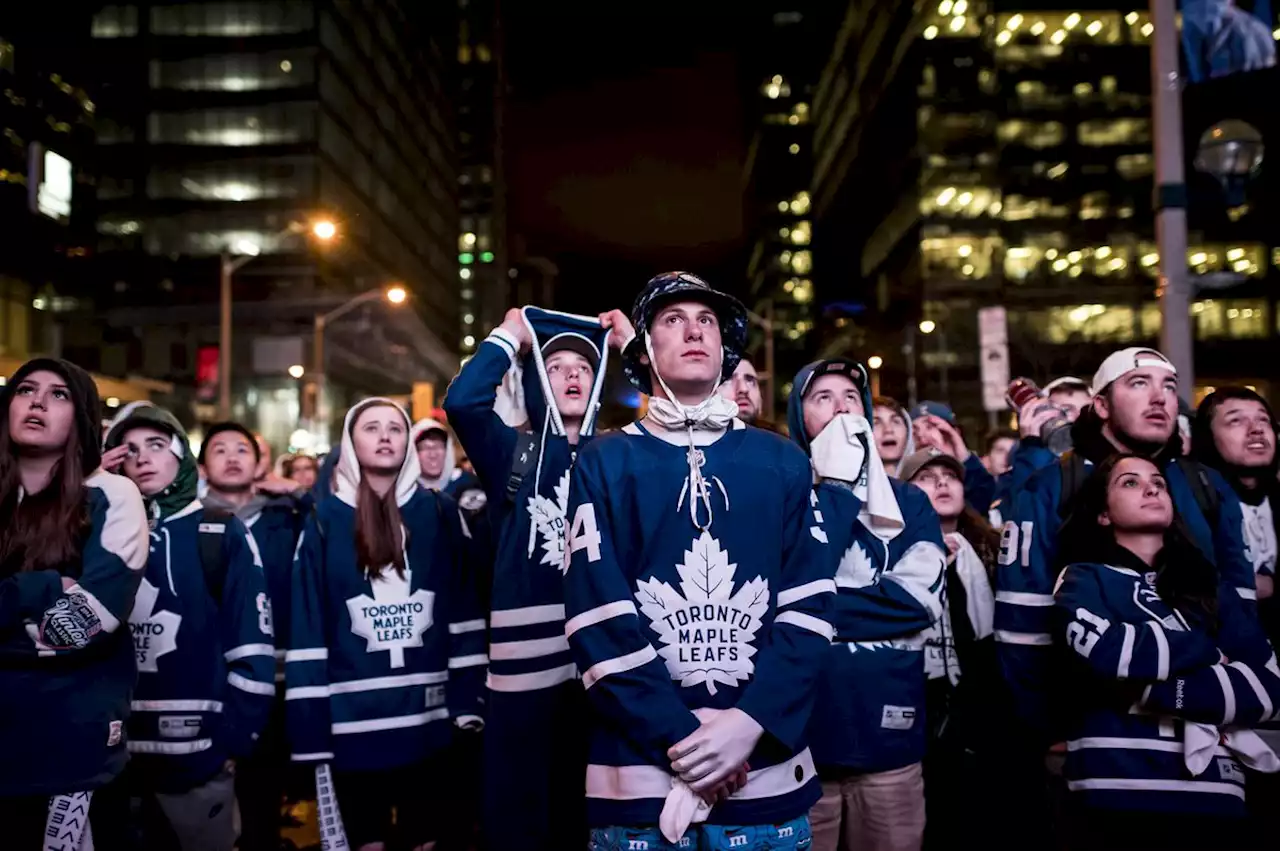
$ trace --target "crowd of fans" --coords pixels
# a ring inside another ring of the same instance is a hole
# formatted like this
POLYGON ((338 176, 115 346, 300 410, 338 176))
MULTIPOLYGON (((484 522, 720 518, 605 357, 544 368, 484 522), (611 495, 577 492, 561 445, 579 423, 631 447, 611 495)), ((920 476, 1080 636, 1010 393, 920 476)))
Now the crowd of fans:
POLYGON ((1276 420, 1268 401, 1248 387, 1218 387, 1192 411, 1173 365, 1155 349, 1117 350, 1087 380, 1068 376, 1010 387, 1018 429, 987 434, 977 454, 948 403, 872 397, 868 370, 853 357, 810 363, 792 380, 785 425, 761 422, 760 378, 744 355, 747 315, 739 303, 685 272, 652 279, 631 309, 586 318, 530 307, 511 310, 454 379, 438 416, 415 423, 390 399, 366 398, 346 412, 339 444, 323 458, 273 455, 261 437, 234 421, 207 428, 197 454, 174 413, 146 402, 126 406, 105 424, 92 377, 66 360, 34 359, 7 378, 0 401, 0 843, 5 849, 279 850, 290 802, 314 800, 314 826, 325 849, 806 849, 857 851, 958 847, 1102 849, 1273 848, 1280 737, 1280 610, 1276 603, 1276 420), (647 398, 642 418, 614 431, 597 427, 609 358, 647 398))

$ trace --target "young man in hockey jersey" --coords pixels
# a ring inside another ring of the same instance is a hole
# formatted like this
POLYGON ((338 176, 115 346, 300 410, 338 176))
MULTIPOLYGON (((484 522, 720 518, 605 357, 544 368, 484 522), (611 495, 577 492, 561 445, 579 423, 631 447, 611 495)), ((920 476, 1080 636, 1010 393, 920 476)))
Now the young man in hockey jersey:
POLYGON ((648 282, 631 312, 638 335, 623 362, 630 381, 651 397, 645 419, 594 441, 581 452, 570 483, 565 577, 566 633, 590 700, 590 759, 586 780, 590 848, 806 849, 810 840, 807 813, 821 793, 805 734, 813 695, 832 632, 828 618, 835 590, 825 531, 813 510, 809 460, 785 438, 742 424, 736 405, 715 392, 733 371, 745 344, 746 314, 741 304, 688 273, 665 273, 648 282))
MULTIPOLYGON (((1204 556, 1216 566, 1223 590, 1245 600, 1244 616, 1256 617, 1254 570, 1244 550, 1240 501, 1218 473, 1181 457, 1181 439, 1176 430, 1178 379, 1174 366, 1158 350, 1130 348, 1115 352, 1103 362, 1093 378, 1094 402, 1072 426, 1073 449, 1058 462, 1036 472, 1015 496, 1011 510, 1006 510, 999 569, 996 573, 995 635, 1002 671, 1012 693, 1014 718, 1008 737, 1016 763, 1009 773, 1014 794, 1035 792, 1046 748, 1062 738, 1056 707, 1063 703, 1053 690, 1061 682, 1055 671, 1050 629, 1054 583, 1063 566, 1059 552, 1059 529, 1089 468, 1116 452, 1135 454, 1155 461, 1168 485, 1173 504, 1204 556)), ((1021 800, 1011 809, 1018 814, 1034 814, 1036 800, 1021 800)), ((1027 848, 1039 841, 1029 835, 1036 825, 1028 824, 1027 848)))
MULTIPOLYGON (((252 537, 234 515, 211 512, 196 499, 197 467, 183 428, 168 411, 148 405, 134 408, 108 432, 104 464, 116 465, 141 490, 152 524, 150 559, 129 620, 133 635, 139 675, 128 726, 131 758, 124 787, 115 792, 144 798, 144 822, 141 829, 144 847, 157 847, 171 834, 181 849, 232 849, 237 837, 234 777, 236 761, 248 756, 265 725, 275 693, 272 613, 261 562, 252 537)), ((100 847, 133 847, 117 825, 102 825, 100 847)))
POLYGON ((847 359, 831 359, 808 365, 796 376, 787 408, 791 438, 811 456, 821 521, 836 559, 835 642, 824 656, 822 676, 809 733, 824 795, 811 812, 814 851, 835 851, 839 847, 877 851, 920 849, 924 837, 925 809, 922 763, 926 746, 924 632, 941 616, 945 553, 938 516, 923 491, 888 476, 878 456, 872 428, 864 413, 873 407, 865 367, 847 359))
POLYGON ((486 848, 564 849, 564 839, 582 831, 582 776, 585 754, 582 687, 564 636, 563 553, 570 469, 578 452, 592 437, 610 344, 618 348, 631 337, 630 324, 618 310, 594 319, 529 308, 509 310, 504 322, 490 333, 450 386, 443 407, 485 490, 487 506, 497 541, 490 598, 490 659, 485 744, 484 830, 486 848), (525 411, 502 415, 494 408, 506 404, 507 375, 519 365, 525 411), (528 417, 522 428, 511 425, 528 417))
MULTIPOLYGON (((290 619, 290 583, 294 553, 303 525, 314 505, 312 497, 295 482, 270 475, 255 483, 262 450, 259 439, 245 427, 232 421, 211 425, 201 446, 199 461, 205 472, 208 488, 203 501, 208 508, 235 515, 249 528, 260 553, 277 634, 287 637, 290 619)), ((277 695, 269 723, 253 755, 241 762, 236 775, 242 818, 241 851, 276 851, 281 823, 280 805, 287 781, 288 753, 284 729, 283 668, 284 640, 277 652, 277 695)))

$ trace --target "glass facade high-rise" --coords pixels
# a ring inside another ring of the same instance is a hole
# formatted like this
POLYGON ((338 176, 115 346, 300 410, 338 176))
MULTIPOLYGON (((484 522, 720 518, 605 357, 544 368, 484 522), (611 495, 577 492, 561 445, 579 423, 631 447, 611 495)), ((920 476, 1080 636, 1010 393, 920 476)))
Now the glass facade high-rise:
POLYGON ((506 186, 503 150, 504 61, 499 0, 457 0, 459 12, 456 64, 457 94, 456 101, 459 167, 457 178, 461 218, 457 248, 457 272, 460 303, 460 352, 467 357, 490 328, 500 323, 509 301, 509 263, 506 224, 506 186))
POLYGON ((358 391, 390 391, 414 381, 445 382, 456 367, 461 315, 455 245, 458 241, 457 160, 449 69, 454 53, 455 16, 437 3, 264 0, 257 2, 143 2, 100 6, 92 22, 100 104, 99 257, 115 317, 148 331, 127 342, 125 354, 152 374, 187 383, 196 381, 201 348, 216 343, 217 312, 201 311, 218 303, 218 254, 259 255, 234 277, 236 394, 250 417, 256 406, 245 396, 267 350, 255 338, 308 340, 312 317, 364 291, 398 282, 412 294, 404 311, 369 309, 365 315, 330 327, 325 340, 329 374, 358 391), (331 245, 317 245, 301 225, 321 219, 335 222, 338 234, 331 245))
MULTIPOLYGON (((1075 4, 962 0, 931 1, 923 15, 862 1, 865 35, 832 56, 815 102, 819 161, 840 162, 844 171, 815 170, 816 251, 843 281, 855 310, 826 330, 832 338, 885 358, 886 390, 904 393, 912 364, 898 353, 911 350, 920 397, 945 395, 976 418, 981 413, 976 308, 998 304, 1007 307, 1012 368, 1042 380, 1061 374, 1089 375, 1107 352, 1126 345, 1158 343, 1161 312, 1154 296, 1159 259, 1154 237, 1149 14, 1137 4, 1075 4)), ((1186 261, 1194 275, 1234 274, 1240 284, 1222 295, 1205 292, 1192 306, 1198 349, 1240 343, 1240 352, 1276 336, 1275 300, 1250 283, 1277 276, 1270 247, 1241 228, 1235 238, 1209 239, 1193 229, 1186 261)), ((1256 366, 1237 363, 1237 379, 1261 380, 1256 366)))

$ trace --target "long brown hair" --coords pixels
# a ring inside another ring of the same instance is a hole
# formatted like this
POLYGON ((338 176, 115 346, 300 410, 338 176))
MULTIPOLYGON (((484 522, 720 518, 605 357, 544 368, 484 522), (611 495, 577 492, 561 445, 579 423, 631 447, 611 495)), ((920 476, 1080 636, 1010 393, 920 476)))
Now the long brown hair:
POLYGON ((975 509, 966 504, 963 511, 958 517, 956 530, 973 548, 985 567, 990 579, 994 580, 994 573, 998 560, 1001 544, 1001 533, 997 530, 975 509))
POLYGON ((9 419, 6 411, 0 418, 0 518, 5 518, 0 524, 0 578, 17 573, 49 569, 77 579, 81 571, 80 555, 89 521, 84 491, 84 474, 78 429, 71 427, 61 457, 53 468, 50 484, 38 493, 19 496, 21 485, 17 448, 9 432, 9 419))
MULTIPOLYGON (((382 496, 369 484, 367 476, 361 471, 356 501, 355 541, 359 567, 370 579, 379 576, 385 566, 393 566, 400 577, 404 577, 405 565, 404 550, 406 543, 403 537, 404 532, 398 504, 395 484, 382 496)), ((386 405, 370 404, 352 420, 351 431, 366 410, 386 405)), ((406 442, 406 453, 414 451, 414 447, 406 442)), ((358 469, 359 460, 353 458, 358 469)), ((406 434, 410 426, 406 422, 406 434)))

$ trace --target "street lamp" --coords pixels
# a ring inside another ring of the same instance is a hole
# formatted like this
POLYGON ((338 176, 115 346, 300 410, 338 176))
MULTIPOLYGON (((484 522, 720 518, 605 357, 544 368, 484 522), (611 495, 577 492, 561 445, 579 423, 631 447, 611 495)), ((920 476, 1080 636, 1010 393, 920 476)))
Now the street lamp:
MULTIPOLYGON (((240 239, 220 254, 220 331, 219 354, 219 417, 223 420, 231 419, 232 319, 232 279, 236 271, 261 254, 263 245, 247 239, 240 239)), ((311 227, 313 235, 322 241, 329 241, 337 234, 336 223, 326 219, 314 221, 311 227)), ((279 232, 270 237, 268 241, 274 243, 286 237, 303 232, 306 226, 300 222, 294 221, 279 232)))
POLYGON ((935 321, 926 319, 921 321, 918 326, 921 333, 927 335, 932 333, 937 327, 935 321))
POLYGON ((406 302, 408 295, 407 290, 402 285, 396 284, 383 289, 377 288, 358 294, 341 305, 325 313, 317 313, 314 319, 312 377, 308 393, 312 410, 313 432, 318 432, 322 406, 322 392, 325 379, 325 361, 324 334, 328 324, 363 304, 382 298, 395 307, 406 302))
MULTIPOLYGON (((880 373, 879 371, 883 364, 883 359, 877 355, 873 355, 867 359, 867 365, 871 371, 871 396, 876 397, 881 396, 880 389, 880 373)), ((872 412, 865 412, 869 415, 872 412)))

